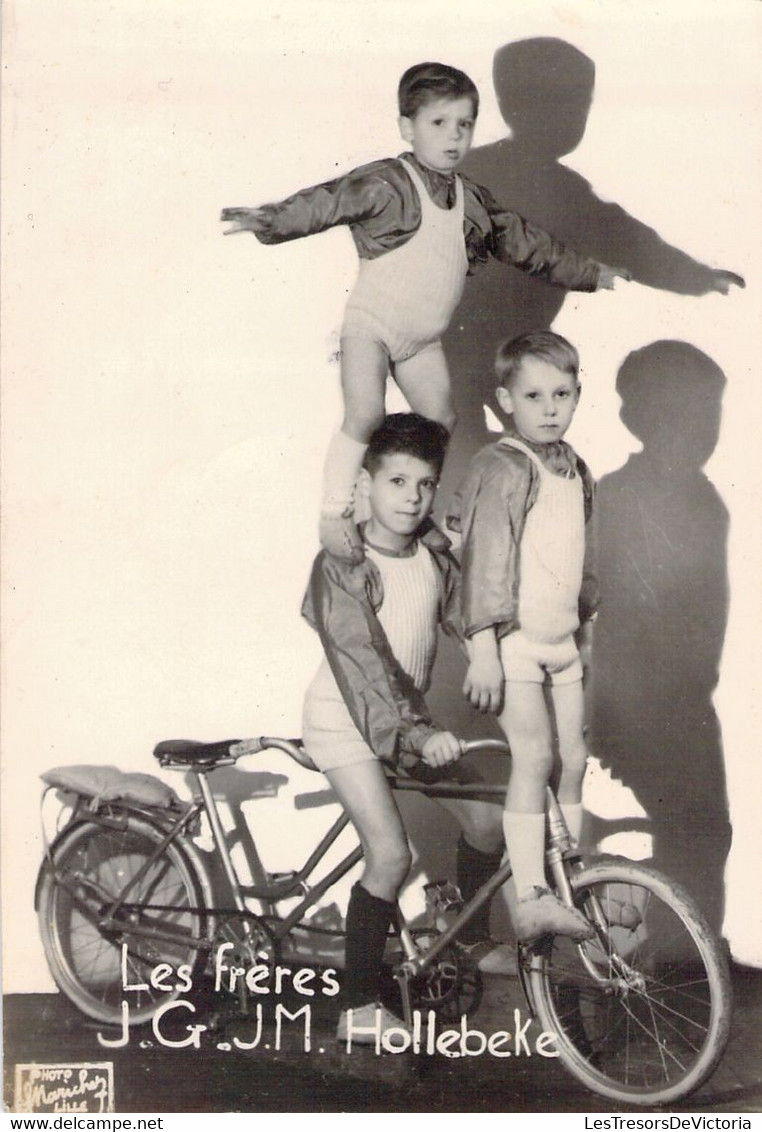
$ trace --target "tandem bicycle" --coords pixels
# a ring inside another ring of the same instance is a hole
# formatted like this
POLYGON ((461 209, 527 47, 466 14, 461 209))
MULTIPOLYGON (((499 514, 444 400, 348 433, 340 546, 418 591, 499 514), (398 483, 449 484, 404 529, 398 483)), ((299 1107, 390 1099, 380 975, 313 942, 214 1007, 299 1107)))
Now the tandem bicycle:
MULTIPOLYGON (((235 867, 209 777, 245 757, 281 750, 302 767, 315 770, 299 740, 264 737, 208 743, 174 739, 158 743, 153 754, 163 768, 189 774, 194 798, 186 803, 159 778, 101 767, 61 767, 41 777, 67 801, 66 821, 46 847, 34 894, 42 941, 52 975, 60 990, 86 1017, 119 1027, 125 974, 142 989, 132 997, 129 1025, 144 1023, 207 969, 222 946, 230 965, 276 968, 281 949, 327 891, 362 859, 359 844, 316 882, 310 879, 350 821, 342 811, 298 870, 265 876, 262 883, 244 884, 235 867), (197 841, 204 819, 212 838, 212 856, 223 872, 225 893, 197 841), (145 980, 158 963, 186 972, 185 984, 145 980)), ((697 1089, 714 1072, 727 1044, 732 1006, 726 952, 685 889, 651 868, 621 857, 580 855, 573 847, 557 799, 548 789, 546 873, 557 895, 588 918, 594 933, 584 943, 548 934, 517 948, 517 971, 530 1013, 553 1036, 560 1061, 589 1090, 616 1101, 636 1105, 670 1105, 697 1089)), ((462 928, 512 875, 507 860, 464 907, 450 884, 428 885, 429 926, 409 926, 400 912, 394 942, 394 969, 407 1025, 417 1007, 451 1017, 465 1012, 478 994, 473 975, 456 944, 462 928)), ((426 783, 398 771, 388 771, 391 788, 432 797, 481 798, 500 803, 506 788, 487 784, 426 783)), ((509 754, 507 746, 496 739, 463 743, 463 750, 509 754)), ((241 1010, 246 1011, 246 987, 242 979, 237 986, 241 1010)))

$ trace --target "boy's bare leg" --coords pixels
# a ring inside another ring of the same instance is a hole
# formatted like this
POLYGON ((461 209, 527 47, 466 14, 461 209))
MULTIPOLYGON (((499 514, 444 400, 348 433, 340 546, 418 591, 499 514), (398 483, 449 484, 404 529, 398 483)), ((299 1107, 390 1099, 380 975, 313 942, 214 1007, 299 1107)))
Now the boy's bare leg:
POLYGON ((370 894, 393 903, 410 868, 411 856, 403 824, 381 764, 374 760, 326 771, 326 776, 355 827, 363 848, 364 868, 361 883, 370 894))
POLYGON ((582 803, 582 786, 587 760, 587 750, 584 735, 584 704, 582 680, 569 684, 553 685, 551 694, 556 724, 561 771, 557 792, 557 796, 573 841, 579 843, 582 831, 583 812, 582 803))
POLYGON ((451 433, 456 423, 456 415, 452 404, 450 376, 444 352, 440 343, 435 343, 407 359, 395 364, 395 379, 412 411, 444 425, 451 433))
POLYGON ((511 748, 511 771, 507 791, 503 821, 507 848, 511 862, 517 895, 520 899, 537 887, 545 887, 544 854, 546 788, 552 769, 553 760, 551 727, 542 687, 539 683, 509 681, 505 684, 503 709, 498 720, 511 748))
POLYGON ((344 403, 344 417, 341 431, 335 434, 329 445, 324 467, 324 482, 320 524, 320 540, 325 549, 336 556, 356 563, 362 560, 362 546, 353 516, 354 491, 370 435, 383 421, 388 358, 380 344, 370 339, 346 338, 342 340, 341 378, 344 403))
MULTIPOLYGON (((552 700, 554 709, 561 767, 557 796, 570 834, 575 843, 579 844, 583 827, 582 789, 587 757, 587 751, 584 735, 584 707, 583 686, 581 680, 570 684, 552 686, 552 700)), ((607 909, 608 921, 630 929, 636 928, 642 921, 642 913, 634 904, 624 900, 611 900, 607 909)))
POLYGON ((499 804, 470 799, 446 798, 436 798, 435 802, 455 817, 462 829, 470 845, 482 853, 489 855, 502 852, 503 842, 501 815, 499 804))
POLYGON ((552 730, 542 684, 507 680, 505 685, 504 706, 499 720, 512 751, 512 766, 503 819, 506 845, 511 862, 517 899, 513 909, 514 924, 518 938, 525 942, 547 931, 553 931, 579 939, 590 937, 591 929, 582 915, 563 904, 548 891, 545 875, 545 794, 553 766, 552 730))
POLYGON ((348 337, 341 340, 341 379, 344 408, 343 431, 357 441, 366 444, 374 430, 383 423, 385 404, 386 380, 389 373, 389 361, 387 353, 379 342, 369 338, 348 337))
POLYGON ((553 766, 552 729, 542 685, 534 682, 507 680, 505 684, 503 707, 498 720, 511 749, 511 772, 506 797, 506 809, 512 812, 545 813, 546 788, 553 766))

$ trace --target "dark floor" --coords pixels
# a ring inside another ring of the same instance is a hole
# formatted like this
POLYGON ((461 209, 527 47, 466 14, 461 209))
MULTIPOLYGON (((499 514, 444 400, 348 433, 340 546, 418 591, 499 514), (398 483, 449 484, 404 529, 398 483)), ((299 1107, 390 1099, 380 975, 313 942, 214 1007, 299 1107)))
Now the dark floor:
MULTIPOLYGON (((499 1060, 488 1055, 455 1061, 438 1055, 377 1055, 374 1050, 355 1049, 348 1056, 333 1040, 335 1000, 324 1000, 322 1009, 313 998, 311 1049, 305 1051, 302 1022, 285 1022, 282 1048, 276 1051, 271 1018, 267 1014, 257 1047, 244 1051, 232 1045, 234 1038, 254 1044, 258 1035, 253 1023, 229 1022, 224 1030, 199 1034, 200 1049, 171 1049, 159 1044, 148 1026, 131 1031, 125 1047, 106 1049, 97 1041, 98 1025, 85 1021, 61 995, 8 995, 4 1002, 4 1083, 7 1108, 14 1110, 14 1073, 16 1064, 52 1064, 113 1061, 116 1112, 427 1112, 597 1112, 632 1111, 590 1094, 568 1074, 558 1061, 535 1055, 499 1060)), ((731 1038, 726 1055, 712 1079, 678 1110, 692 1113, 723 1112, 751 1113, 762 1110, 762 971, 734 968, 735 1005, 731 1038)), ((518 1008, 526 1019, 526 1008, 515 980, 485 979, 485 995, 472 1023, 487 1034, 506 1025, 497 1023, 518 1008)), ((185 1015, 182 1022, 210 1021, 201 1011, 196 1016, 185 1015)))

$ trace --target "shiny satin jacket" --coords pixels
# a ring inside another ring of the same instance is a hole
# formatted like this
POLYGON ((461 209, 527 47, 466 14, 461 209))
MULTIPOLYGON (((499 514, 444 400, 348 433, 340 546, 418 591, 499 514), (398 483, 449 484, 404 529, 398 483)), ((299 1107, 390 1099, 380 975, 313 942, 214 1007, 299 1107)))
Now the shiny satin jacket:
POLYGON ((315 234, 340 225, 349 225, 360 258, 373 259, 407 242, 421 225, 421 210, 417 192, 404 167, 409 160, 422 177, 434 203, 443 208, 451 207, 454 199, 454 176, 461 176, 464 189, 464 235, 470 275, 491 257, 566 289, 595 292, 601 265, 558 241, 542 229, 498 204, 487 189, 458 174, 443 174, 422 165, 411 153, 397 158, 387 158, 364 165, 336 179, 300 191, 283 201, 260 206, 261 216, 254 233, 261 243, 276 244, 315 234))
MULTIPOLYGON (((384 598, 382 579, 376 565, 368 559, 355 567, 321 551, 315 560, 302 607, 302 615, 318 633, 327 659, 353 721, 367 743, 379 758, 395 764, 401 754, 420 754, 426 741, 440 728, 434 726, 424 697, 397 662, 377 615, 384 598)), ((419 540, 431 551, 439 588, 439 624, 446 633, 459 637, 459 567, 449 550, 449 540, 435 527, 419 540)))
MULTIPOLYGON (((461 607, 463 628, 466 638, 493 625, 498 639, 519 628, 518 609, 520 574, 520 546, 526 518, 538 495, 540 474, 531 459, 520 450, 498 441, 482 449, 475 457, 461 489, 453 500, 447 516, 447 528, 460 531, 462 536, 461 559, 461 607)), ((579 604, 579 623, 589 620, 597 607, 598 589, 594 571, 594 540, 591 533, 591 522, 594 484, 587 466, 568 444, 560 440, 552 445, 582 480, 585 514, 585 558, 579 604)), ((528 445, 539 453, 550 446, 528 445)))

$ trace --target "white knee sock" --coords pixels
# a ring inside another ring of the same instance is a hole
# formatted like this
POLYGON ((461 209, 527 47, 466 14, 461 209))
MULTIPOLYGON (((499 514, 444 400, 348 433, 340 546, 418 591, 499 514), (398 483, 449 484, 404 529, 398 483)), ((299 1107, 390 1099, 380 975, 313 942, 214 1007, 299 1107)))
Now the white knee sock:
POLYGON ((339 515, 352 512, 354 490, 361 468, 367 445, 340 431, 333 436, 330 442, 324 466, 322 511, 326 514, 339 515))
POLYGON ((560 807, 570 833, 572 839, 575 845, 579 845, 581 837, 584 811, 581 803, 574 803, 560 802, 560 807))
POLYGON ((507 850, 512 869, 517 899, 521 898, 535 886, 547 887, 544 865, 545 845, 545 813, 528 813, 505 811, 502 819, 507 850))

